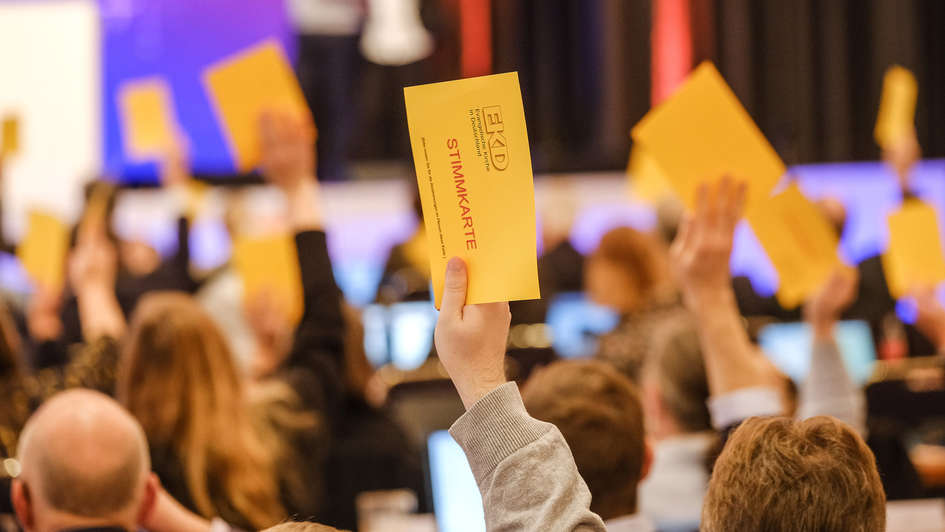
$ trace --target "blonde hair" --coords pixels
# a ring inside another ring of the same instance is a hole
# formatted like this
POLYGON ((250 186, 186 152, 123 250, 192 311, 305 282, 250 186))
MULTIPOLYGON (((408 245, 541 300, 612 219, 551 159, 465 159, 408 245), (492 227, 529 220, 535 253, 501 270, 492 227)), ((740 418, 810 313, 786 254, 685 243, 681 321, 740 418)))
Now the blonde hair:
POLYGON ((264 532, 346 532, 327 526, 310 522, 286 522, 272 527, 263 531, 264 532))
POLYGON ((285 512, 280 502, 279 483, 273 458, 264 446, 251 421, 243 384, 225 340, 211 319, 193 299, 183 293, 158 293, 143 297, 134 315, 129 338, 121 357, 117 388, 118 398, 140 422, 152 446, 173 449, 182 466, 185 481, 197 511, 208 518, 219 514, 210 487, 210 480, 231 507, 257 528, 264 528, 284 518, 285 512))
POLYGON ((873 454, 859 435, 850 427, 831 417, 822 416, 800 421, 784 418, 753 418, 746 421, 732 434, 715 465, 703 506, 701 531, 708 532, 736 530, 798 531, 825 530, 840 532, 882 532, 886 527, 885 496, 873 454))

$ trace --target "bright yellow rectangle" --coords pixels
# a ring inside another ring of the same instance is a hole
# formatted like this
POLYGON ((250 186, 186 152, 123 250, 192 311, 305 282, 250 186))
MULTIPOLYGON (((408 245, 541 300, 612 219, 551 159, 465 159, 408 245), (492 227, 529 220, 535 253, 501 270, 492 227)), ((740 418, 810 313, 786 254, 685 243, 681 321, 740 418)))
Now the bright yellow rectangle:
POLYGON ((942 245, 942 236, 936 211, 932 206, 916 199, 906 200, 898 211, 889 215, 887 220, 889 231, 889 244, 882 258, 884 269, 891 294, 897 298, 905 297, 913 290, 936 286, 945 280, 945 256, 942 245))
POLYGON ((717 181, 726 175, 748 182, 748 207, 753 207, 763 202, 779 182, 786 170, 782 161, 711 62, 703 62, 670 98, 647 114, 632 130, 632 137, 660 167, 686 206, 691 209, 695 204, 696 191, 700 183, 717 181))
POLYGON ((666 197, 673 194, 673 190, 663 171, 659 166, 658 162, 643 149, 641 145, 635 144, 632 148, 627 170, 632 197, 637 198, 647 203, 655 206, 666 197))
POLYGON ((233 245, 232 261, 243 282, 243 296, 245 301, 251 301, 261 295, 272 298, 275 303, 285 314, 290 323, 297 324, 302 315, 304 306, 300 268, 293 236, 286 234, 237 238, 233 245))
POLYGON ((174 114, 171 90, 166 81, 160 78, 146 78, 124 82, 119 88, 117 93, 118 107, 122 128, 125 152, 129 160, 141 162, 162 159, 175 144, 176 119, 174 114))
POLYGON ((50 214, 32 210, 29 215, 27 232, 17 249, 17 254, 25 271, 36 284, 46 289, 54 292, 63 288, 65 279, 65 265, 69 244, 69 227, 58 218, 50 214))
POLYGON ((748 221, 776 270, 779 278, 778 301, 784 308, 793 308, 804 301, 819 289, 840 264, 838 253, 838 234, 816 205, 806 198, 796 184, 792 183, 783 191, 766 202, 763 208, 756 209, 748 214, 748 221))
POLYGON ((16 155, 19 150, 20 143, 19 136, 19 122, 18 117, 12 115, 8 116, 4 116, 0 124, 0 158, 16 155))
POLYGON ((918 89, 917 82, 912 72, 900 66, 894 66, 887 69, 884 77, 882 94, 874 134, 877 144, 886 149, 909 134, 914 126, 918 89))
POLYGON ((453 255, 463 258, 468 266, 469 280, 466 304, 533 299, 540 298, 537 270, 536 225, 533 178, 523 105, 517 72, 404 88, 409 130, 426 228, 436 307, 440 305, 446 264, 453 255))
POLYGON ((260 157, 260 118, 265 111, 275 111, 291 113, 299 116, 308 115, 309 111, 297 79, 280 44, 275 39, 268 39, 206 68, 203 74, 203 81, 237 169, 241 171, 249 171, 258 165, 260 157))

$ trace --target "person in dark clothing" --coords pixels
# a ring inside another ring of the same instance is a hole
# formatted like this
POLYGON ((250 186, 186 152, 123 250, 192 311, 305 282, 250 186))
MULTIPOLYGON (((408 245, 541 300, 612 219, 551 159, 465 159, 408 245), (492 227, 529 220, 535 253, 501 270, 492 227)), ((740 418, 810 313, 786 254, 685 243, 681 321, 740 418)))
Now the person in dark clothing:
POLYGON ((345 354, 345 372, 346 390, 343 409, 344 413, 332 429, 332 436, 324 474, 326 484, 330 482, 331 490, 326 490, 324 510, 319 516, 318 521, 343 529, 356 529, 358 524, 356 502, 358 494, 368 491, 410 489, 422 499, 424 492, 424 478, 420 462, 421 450, 413 447, 402 429, 383 407, 376 406, 367 394, 373 372, 364 352, 364 330, 357 310, 346 305, 343 310, 346 323, 345 354))

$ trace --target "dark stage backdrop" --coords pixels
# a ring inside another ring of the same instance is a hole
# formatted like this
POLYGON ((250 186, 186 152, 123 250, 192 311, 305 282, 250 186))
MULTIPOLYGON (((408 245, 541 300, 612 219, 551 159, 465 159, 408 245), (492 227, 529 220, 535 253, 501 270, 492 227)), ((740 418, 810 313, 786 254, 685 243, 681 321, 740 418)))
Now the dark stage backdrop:
MULTIPOLYGON (((787 164, 878 159, 879 153, 872 136, 885 68, 898 63, 914 71, 920 84, 917 111, 918 136, 926 157, 945 157, 945 0, 491 0, 491 27, 485 32, 492 45, 492 72, 520 71, 535 172, 624 169, 630 145, 629 130, 650 108, 653 67, 653 2, 680 2, 689 15, 678 19, 691 40, 692 61, 713 60, 787 164)), ((357 159, 409 158, 401 89, 402 85, 460 78, 459 4, 465 0, 423 0, 425 22, 437 39, 437 54, 423 63, 394 69, 367 66, 361 76, 360 130, 387 132, 380 136, 362 135, 354 154, 357 159), (375 83, 383 71, 386 83, 375 83)))
POLYGON ((756 121, 788 163, 875 159, 880 155, 872 136, 884 72, 889 65, 900 64, 912 70, 918 79, 917 132, 926 157, 945 157, 945 1, 927 0, 692 0, 693 12, 704 12, 713 23, 693 23, 693 41, 705 44, 694 48, 704 58, 714 59, 756 121))

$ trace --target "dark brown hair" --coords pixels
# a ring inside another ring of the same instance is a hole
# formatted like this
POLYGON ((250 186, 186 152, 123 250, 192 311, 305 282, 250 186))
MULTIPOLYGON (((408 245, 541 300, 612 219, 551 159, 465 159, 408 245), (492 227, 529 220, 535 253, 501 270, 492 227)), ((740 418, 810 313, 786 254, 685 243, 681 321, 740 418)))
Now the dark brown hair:
POLYGON ((592 499, 591 509, 606 520, 635 513, 637 502, 637 485, 642 473, 645 451, 643 414, 637 390, 630 380, 607 363, 589 360, 557 362, 535 373, 524 386, 523 396, 526 408, 532 416, 557 426, 568 443, 580 473, 591 491, 592 499))

